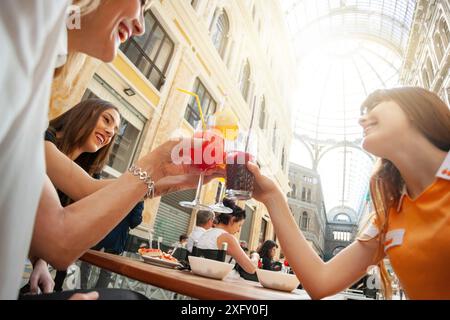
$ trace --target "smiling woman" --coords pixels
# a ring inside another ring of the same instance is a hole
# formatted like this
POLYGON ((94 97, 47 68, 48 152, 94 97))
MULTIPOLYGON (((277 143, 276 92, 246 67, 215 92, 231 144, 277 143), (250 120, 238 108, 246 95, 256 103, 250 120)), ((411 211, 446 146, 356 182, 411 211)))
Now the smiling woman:
MULTIPOLYGON (((120 115, 118 110, 115 106, 108 102, 100 99, 88 99, 80 103, 65 113, 50 122, 49 127, 47 132, 47 136, 52 135, 54 138, 54 143, 59 150, 82 167, 87 172, 91 175, 101 171, 109 155, 111 147, 111 143, 117 133, 120 122, 120 115)), ((47 163, 47 167, 52 168, 51 164, 47 163)), ((48 172, 50 176, 53 174, 48 172)), ((56 185, 57 189, 60 186, 56 185)))
POLYGON ((80 79, 80 70, 83 71, 83 67, 90 63, 94 63, 98 60, 105 62, 110 62, 116 57, 118 50, 120 44, 126 42, 130 37, 142 35, 145 31, 145 25, 143 15, 148 6, 148 0, 73 0, 72 4, 80 7, 81 16, 79 19, 80 28, 68 28, 67 32, 68 54, 66 63, 55 70, 55 81, 53 87, 53 95, 64 96, 74 91, 72 87, 76 87, 77 83, 80 79))
POLYGON ((92 192, 91 188, 100 188, 109 183, 109 180, 99 180, 93 179, 93 175, 99 175, 108 160, 111 150, 120 122, 120 115, 118 109, 109 102, 99 99, 88 99, 81 102, 60 116, 50 121, 45 137, 45 147, 47 174, 59 193, 60 199, 63 205, 67 205, 86 196, 92 192))
POLYGON ((117 54, 118 45, 134 35, 139 36, 145 32, 145 28, 143 15, 145 8, 145 1, 139 0, 104 0, 99 2, 95 9, 81 16, 80 21, 81 28, 68 30, 68 37, 69 51, 75 51, 83 53, 101 60, 105 62, 111 62, 117 54))

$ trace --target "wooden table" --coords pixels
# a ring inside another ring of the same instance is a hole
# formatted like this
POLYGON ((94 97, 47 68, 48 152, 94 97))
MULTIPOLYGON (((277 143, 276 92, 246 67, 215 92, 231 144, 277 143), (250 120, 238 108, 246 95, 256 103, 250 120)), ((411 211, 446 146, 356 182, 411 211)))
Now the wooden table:
POLYGON ((295 290, 291 293, 263 288, 258 282, 248 281, 243 279, 231 280, 216 280, 198 276, 187 270, 183 271, 151 265, 128 257, 119 256, 97 251, 90 250, 79 259, 91 264, 124 276, 164 289, 168 290, 197 299, 216 300, 303 300, 311 299, 304 290, 295 290))

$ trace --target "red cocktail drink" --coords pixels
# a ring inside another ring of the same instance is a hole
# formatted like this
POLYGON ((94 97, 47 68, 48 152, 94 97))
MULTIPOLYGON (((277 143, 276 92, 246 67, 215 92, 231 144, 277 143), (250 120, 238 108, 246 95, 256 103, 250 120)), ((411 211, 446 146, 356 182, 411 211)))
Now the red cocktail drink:
POLYGON ((223 165, 224 161, 224 140, 220 135, 213 131, 199 131, 194 134, 194 145, 191 147, 190 152, 191 162, 193 166, 203 171, 216 168, 218 166, 223 165))

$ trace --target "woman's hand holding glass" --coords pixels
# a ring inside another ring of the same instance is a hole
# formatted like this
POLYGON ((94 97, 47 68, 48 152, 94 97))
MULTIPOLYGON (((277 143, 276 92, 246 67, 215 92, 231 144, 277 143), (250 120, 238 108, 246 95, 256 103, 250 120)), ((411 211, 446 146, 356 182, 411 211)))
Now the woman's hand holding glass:
POLYGON ((255 178, 253 194, 252 195, 254 199, 261 202, 265 204, 271 199, 275 197, 280 196, 285 197, 281 190, 275 182, 267 176, 263 175, 257 165, 251 162, 248 162, 247 165, 248 170, 253 174, 255 178))
MULTIPOLYGON (((193 138, 177 138, 165 142, 139 160, 136 165, 147 171, 155 183, 155 196, 160 196, 172 192, 195 188, 197 186, 200 169, 183 161, 182 155, 183 146, 189 146, 193 144, 193 138)), ((214 179, 225 175, 224 169, 217 167, 202 172, 205 176, 204 183, 207 183, 214 179)))

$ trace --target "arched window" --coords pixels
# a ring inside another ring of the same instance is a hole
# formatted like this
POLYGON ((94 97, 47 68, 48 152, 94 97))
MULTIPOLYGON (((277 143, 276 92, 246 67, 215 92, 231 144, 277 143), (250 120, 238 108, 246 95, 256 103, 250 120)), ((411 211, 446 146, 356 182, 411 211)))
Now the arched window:
POLYGON ((296 196, 296 185, 294 184, 293 183, 292 188, 291 194, 294 199, 296 196))
POLYGON ((341 213, 337 214, 334 218, 334 221, 341 222, 346 222, 350 223, 351 222, 350 218, 347 214, 341 213))
POLYGON ((230 25, 229 24, 229 20, 226 13, 223 11, 219 16, 214 26, 212 26, 211 37, 213 44, 222 58, 224 57, 224 55, 227 43, 227 39, 229 34, 230 25))
POLYGON ((423 68, 422 71, 422 79, 424 87, 428 89, 430 88, 430 81, 427 70, 425 69, 427 68, 423 68))
POLYGON ((260 109, 259 126, 261 129, 265 129, 266 115, 266 108, 265 97, 263 97, 262 100, 260 109))
POLYGON ((282 148, 281 162, 281 166, 283 171, 285 170, 285 147, 282 148))
POLYGON ((305 210, 302 214, 301 228, 304 230, 308 230, 309 220, 308 222, 309 217, 308 219, 308 214, 305 210))
POLYGON ((449 28, 447 23, 444 17, 442 17, 439 23, 439 32, 441 36, 442 40, 443 47, 444 51, 446 50, 448 46, 450 41, 450 37, 449 28))
POLYGON ((426 66, 428 73, 432 78, 428 79, 430 80, 430 84, 432 83, 435 75, 435 71, 431 60, 429 56, 426 61, 426 66))
POLYGON ((441 36, 439 32, 436 32, 433 37, 433 42, 435 54, 438 61, 440 63, 443 57, 443 53, 445 49, 443 46, 443 44, 441 36))
POLYGON ((246 60, 240 76, 239 83, 239 87, 241 92, 244 99, 244 100, 248 101, 248 97, 250 86, 251 68, 248 60, 246 60))
POLYGON ((308 189, 307 192, 307 202, 311 202, 311 189, 308 189))
POLYGON ((450 103, 450 88, 449 86, 446 90, 447 94, 447 101, 449 105, 450 103))
POLYGON ((195 11, 197 9, 199 0, 191 0, 191 4, 195 11))
POLYGON ((302 189, 301 200, 304 201, 305 201, 306 197, 306 190, 304 186, 302 189))

